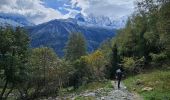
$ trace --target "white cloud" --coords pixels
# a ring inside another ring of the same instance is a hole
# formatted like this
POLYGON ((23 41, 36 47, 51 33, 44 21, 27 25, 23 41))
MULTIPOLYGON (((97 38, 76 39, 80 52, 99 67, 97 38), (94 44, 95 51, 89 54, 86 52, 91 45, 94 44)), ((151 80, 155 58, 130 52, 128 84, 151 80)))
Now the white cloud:
POLYGON ((86 15, 86 14, 85 10, 91 7, 89 7, 90 5, 90 1, 88 0, 71 0, 72 5, 73 9, 74 7, 78 7, 82 8, 81 13, 85 15, 86 15))
POLYGON ((92 15, 101 16, 105 15, 103 16, 114 17, 121 17, 126 16, 132 13, 134 8, 134 1, 136 0, 71 0, 72 6, 73 7, 78 7, 82 8, 81 13, 87 15, 94 14, 92 15))
POLYGON ((68 11, 69 13, 64 15, 63 17, 64 19, 69 18, 73 18, 79 13, 81 12, 79 11, 74 9, 68 8, 62 8, 68 11))
MULTIPOLYGON (((80 12, 86 16, 92 14, 96 16, 104 16, 111 17, 115 18, 115 17, 119 18, 125 16, 126 16, 133 12, 134 7, 133 2, 136 0, 70 0, 71 6, 68 2, 68 4, 64 4, 63 7, 58 8, 61 10, 64 9, 68 11, 69 11, 69 13, 64 15, 59 11, 55 9, 48 7, 44 6, 44 4, 43 0, 0 0, 0 12, 9 13, 15 13, 23 15, 30 21, 36 24, 40 24, 41 23, 46 22, 53 19, 66 18, 75 16, 76 14, 80 12), (81 11, 74 9, 77 7, 81 8, 81 11)), ((56 0, 56 3, 60 3, 57 1, 63 1, 61 0, 56 0)))
POLYGON ((62 18, 63 16, 60 12, 54 9, 45 7, 43 4, 44 3, 40 0, 1 0, 0 3, 0 12, 9 13, 15 13, 20 14, 26 16, 26 18, 32 22, 36 24, 37 24, 41 23, 46 22, 53 19, 62 18))

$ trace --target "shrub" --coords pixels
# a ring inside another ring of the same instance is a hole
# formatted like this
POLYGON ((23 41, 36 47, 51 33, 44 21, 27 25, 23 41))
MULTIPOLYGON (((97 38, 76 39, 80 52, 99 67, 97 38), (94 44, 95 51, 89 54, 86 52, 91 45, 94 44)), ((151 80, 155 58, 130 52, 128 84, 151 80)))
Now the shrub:
POLYGON ((150 55, 152 59, 152 60, 151 64, 156 65, 162 65, 163 62, 168 58, 166 54, 162 52, 162 53, 157 54, 151 53, 150 54, 150 55))
POLYGON ((125 70, 130 71, 132 71, 135 67, 135 59, 132 57, 125 57, 123 60, 123 65, 125 69, 125 70))
POLYGON ((145 62, 145 58, 143 57, 139 58, 129 57, 125 57, 123 60, 123 64, 124 68, 127 72, 140 73, 142 70, 145 62))

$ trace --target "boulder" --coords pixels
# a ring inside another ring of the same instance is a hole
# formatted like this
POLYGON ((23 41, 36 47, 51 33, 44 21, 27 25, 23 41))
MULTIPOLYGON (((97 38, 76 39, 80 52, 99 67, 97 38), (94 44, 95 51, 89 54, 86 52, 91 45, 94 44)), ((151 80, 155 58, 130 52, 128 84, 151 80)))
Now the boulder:
POLYGON ((142 88, 142 91, 152 91, 154 89, 151 87, 146 87, 142 88))

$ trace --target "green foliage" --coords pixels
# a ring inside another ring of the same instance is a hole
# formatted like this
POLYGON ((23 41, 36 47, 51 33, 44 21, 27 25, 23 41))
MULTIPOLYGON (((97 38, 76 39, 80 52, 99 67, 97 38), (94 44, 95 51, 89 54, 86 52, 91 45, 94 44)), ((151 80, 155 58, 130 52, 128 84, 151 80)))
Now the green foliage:
POLYGON ((110 78, 113 78, 116 73, 117 67, 118 69, 119 58, 117 46, 115 43, 113 47, 112 48, 111 58, 110 56, 111 60, 110 58, 111 66, 110 70, 109 68, 110 72, 110 78))
POLYGON ((126 70, 132 71, 133 68, 133 70, 137 70, 144 66, 150 65, 154 66, 156 65, 160 65, 164 62, 165 63, 168 61, 170 52, 169 51, 169 43, 170 45, 169 38, 169 23, 168 21, 170 17, 169 12, 169 1, 164 2, 151 0, 142 0, 144 1, 139 1, 135 4, 137 4, 137 10, 133 14, 128 20, 126 25, 125 28, 119 30, 117 36, 113 38, 112 45, 117 45, 116 49, 113 48, 112 54, 110 54, 112 66, 116 66, 113 63, 123 62, 124 67, 128 69, 126 70), (143 59, 143 61, 140 61, 140 65, 139 63, 139 59, 143 59), (116 53, 119 58, 117 61, 116 53))
POLYGON ((36 98, 36 96, 47 96, 55 94, 69 82, 69 78, 72 74, 72 69, 66 61, 59 59, 55 53, 51 48, 44 47, 42 48, 37 48, 33 49, 30 57, 29 64, 30 65, 29 69, 30 73, 30 78, 28 82, 27 80, 27 87, 29 87, 26 91, 28 92, 27 97, 30 99, 36 98), (29 90, 32 89, 31 91, 29 90))
POLYGON ((135 59, 132 57, 125 57, 123 60, 123 65, 125 69, 125 70, 132 71, 135 67, 135 59))
POLYGON ((166 54, 162 52, 162 53, 157 54, 151 53, 150 55, 152 59, 152 64, 154 64, 156 66, 162 65, 164 61, 165 62, 166 61, 168 57, 167 56, 166 54))
POLYGON ((160 33, 160 37, 161 43, 164 43, 167 54, 170 59, 170 22, 169 24, 170 20, 170 16, 169 18, 170 14, 170 10, 169 5, 170 7, 170 1, 166 0, 165 1, 167 2, 163 2, 162 0, 161 5, 162 3, 159 14, 159 18, 160 22, 159 23, 159 27, 158 27, 160 31, 161 35, 160 33))
POLYGON ((55 69, 56 65, 55 63, 59 63, 59 60, 53 50, 46 47, 42 47, 44 48, 36 48, 32 50, 32 53, 30 59, 30 68, 31 66, 30 70, 33 76, 34 77, 38 77, 39 79, 43 79, 44 83, 45 84, 47 76, 49 78, 50 78, 49 76, 52 70, 55 69))
POLYGON ((0 29, 0 37, 1 35, 0 40, 0 50, 1 54, 5 54, 5 53, 10 51, 11 48, 10 48, 12 45, 14 37, 12 28, 9 27, 5 29, 0 29))
POLYGON ((0 66, 1 75, 2 75, 1 79, 4 80, 4 84, 3 89, 1 92, 0 99, 4 98, 5 100, 8 96, 10 92, 11 93, 13 91, 14 87, 17 88, 19 84, 22 84, 27 78, 27 67, 26 63, 28 60, 27 53, 28 55, 28 47, 29 41, 28 37, 26 33, 22 28, 18 27, 15 30, 9 27, 8 27, 4 29, 1 29, 0 34, 1 35, 0 40, 0 62, 1 68, 0 66), (7 88, 11 89, 7 92, 7 88))
MULTIPOLYGON (((118 67, 118 63, 122 63, 126 71, 132 73, 137 73, 141 72, 145 67, 143 66, 155 66, 155 65, 160 67, 164 65, 168 66, 170 55, 170 10, 170 4, 169 0, 158 1, 150 0, 137 1, 136 10, 128 20, 125 28, 118 30, 118 34, 113 39, 104 41, 101 45, 99 49, 95 51, 90 54, 86 55, 86 41, 81 33, 71 33, 65 48, 65 56, 64 60, 57 57, 55 53, 52 49, 45 47, 37 48, 29 50, 29 39, 24 29, 20 28, 19 27, 15 29, 8 27, 4 29, 0 28, 0 86, 2 87, 0 97, 0 99, 6 99, 10 93, 15 89, 18 99, 34 99, 41 96, 48 96, 53 94, 55 95, 64 88, 68 88, 70 86, 77 90, 94 89, 98 88, 103 85, 97 83, 105 80, 105 78, 109 78, 114 77, 115 71, 118 67)), ((156 72, 139 75, 134 78, 130 78, 124 81, 131 88, 133 84, 137 91, 147 98, 150 95, 149 99, 155 99, 156 96, 161 99, 169 96, 169 76, 168 72, 160 71, 156 71, 156 72), (144 85, 153 87, 155 91, 145 92, 140 92, 144 85), (142 85, 136 83, 138 78, 143 80, 141 82, 142 85)), ((109 87, 113 85, 103 84, 109 87)), ((76 99, 83 99, 85 98, 79 97, 76 99)), ((91 97, 87 98, 84 99, 91 99, 91 97)))
POLYGON ((81 58, 76 60, 75 61, 71 63, 71 65, 74 70, 73 74, 72 75, 69 80, 70 85, 74 86, 75 89, 82 85, 84 85, 91 82, 98 81, 102 81, 104 80, 106 75, 107 75, 106 70, 107 69, 105 65, 106 65, 106 62, 107 64, 104 54, 100 51, 98 50, 93 53, 86 56, 81 56, 81 58))
POLYGON ((69 39, 66 45, 65 50, 65 59, 69 61, 74 61, 80 58, 80 57, 85 55, 86 53, 86 42, 84 36, 80 33, 72 33, 71 35, 70 33, 69 39))
POLYGON ((102 51, 105 57, 105 58, 108 62, 109 63, 110 58, 112 51, 112 42, 111 41, 113 40, 109 39, 107 40, 106 40, 103 42, 101 44, 99 48, 100 51, 102 51))
POLYGON ((145 58, 144 57, 138 58, 130 57, 126 57, 124 58, 122 64, 123 62, 123 66, 125 70, 125 72, 126 72, 130 74, 141 73, 143 71, 145 62, 145 58))
POLYGON ((75 69, 73 75, 70 80, 71 80, 72 84, 73 84, 74 88, 78 88, 80 86, 84 84, 87 84, 89 82, 88 75, 89 72, 88 71, 87 65, 83 56, 81 58, 76 60, 72 65, 73 68, 75 69))
POLYGON ((107 63, 105 57, 104 59, 104 54, 100 51, 98 50, 93 53, 87 56, 85 56, 85 59, 84 57, 86 64, 87 62, 87 66, 89 70, 88 69, 89 73, 89 78, 93 80, 102 80, 104 78, 105 74, 106 65, 105 67, 106 63, 107 63))

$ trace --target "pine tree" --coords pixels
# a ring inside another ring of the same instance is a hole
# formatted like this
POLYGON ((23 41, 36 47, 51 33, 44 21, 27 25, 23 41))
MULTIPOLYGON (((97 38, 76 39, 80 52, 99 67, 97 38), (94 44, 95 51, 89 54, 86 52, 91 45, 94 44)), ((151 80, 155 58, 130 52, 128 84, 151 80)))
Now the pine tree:
POLYGON ((161 7, 159 12, 160 24, 159 24, 161 35, 161 43, 162 41, 165 45, 165 51, 167 54, 170 60, 170 1, 168 0, 166 0, 161 2, 161 7))
POLYGON ((111 62, 111 73, 110 77, 113 78, 115 74, 116 70, 118 67, 118 60, 119 62, 118 58, 118 54, 117 45, 115 43, 112 49, 111 62))
POLYGON ((4 72, 2 76, 3 76, 2 78, 5 82, 3 89, 1 92, 0 99, 5 98, 6 100, 9 94, 15 88, 13 87, 18 85, 15 85, 24 82, 23 79, 27 79, 24 74, 26 71, 27 54, 29 41, 28 36, 27 36, 25 31, 19 27, 15 29, 17 30, 12 30, 14 29, 9 27, 5 29, 2 30, 0 34, 1 34, 0 41, 0 55, 2 55, 2 60, 1 58, 0 63, 2 67, 3 72, 4 72), (6 93, 7 85, 10 90, 6 93))
POLYGON ((80 33, 72 33, 70 36, 65 48, 65 59, 69 61, 74 61, 80 58, 80 57, 85 55, 86 53, 86 41, 82 34, 80 33))

